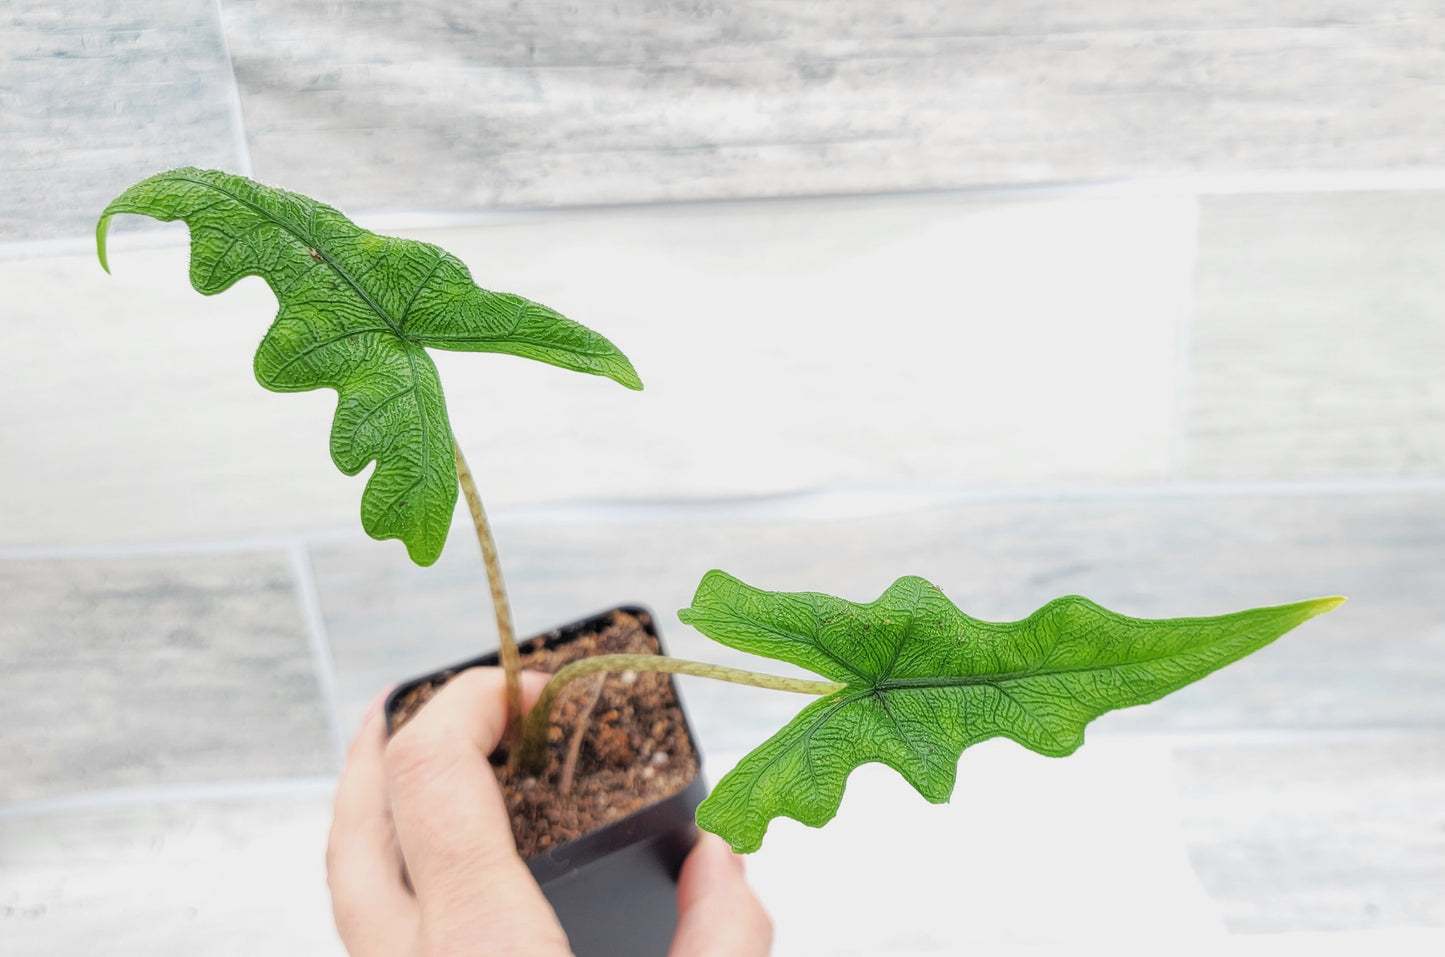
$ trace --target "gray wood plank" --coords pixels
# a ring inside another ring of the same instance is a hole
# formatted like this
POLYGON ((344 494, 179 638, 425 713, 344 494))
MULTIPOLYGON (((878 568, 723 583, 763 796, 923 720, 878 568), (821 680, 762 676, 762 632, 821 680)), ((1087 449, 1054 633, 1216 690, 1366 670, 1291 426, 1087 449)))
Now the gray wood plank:
POLYGON ((1445 196, 1432 193, 1220 196, 1203 200, 1190 369, 1186 469, 1191 476, 1214 478, 1391 475, 1445 474, 1445 323, 1440 320, 1445 243, 1438 225, 1445 214, 1445 196))
POLYGON ((9 0, 0 16, 0 184, 0 241, 88 234, 105 204, 132 182, 160 170, 187 164, 236 169, 245 153, 234 108, 234 84, 214 0, 111 0, 105 3, 57 4, 34 0, 9 0))
POLYGON ((1439 55, 1445 22, 1432 3, 1146 4, 860 2, 805 4, 760 0, 731 4, 629 2, 579 8, 562 2, 473 4, 464 12, 437 0, 402 6, 381 0, 335 6, 228 0, 224 12, 257 173, 350 206, 471 208, 833 193, 1120 177, 1192 170, 1380 168, 1445 164, 1445 67, 1439 55))
POLYGON ((1244 933, 1365 930, 1398 927, 1445 927, 1445 737, 1437 732, 1366 742, 1185 749, 1175 753, 1182 819, 1192 864, 1232 931, 1244 933))
MULTIPOLYGON (((1251 657, 1154 705, 1111 714, 1094 725, 1095 732, 1387 727, 1430 728, 1445 722, 1445 608, 1445 497, 1426 495, 1379 496, 1158 498, 1108 501, 985 502, 841 523, 590 525, 500 525, 497 535, 521 632, 540 631, 614 604, 641 601, 655 608, 673 654, 758 667, 759 661, 721 648, 682 626, 671 612, 687 604, 702 573, 719 566, 762 588, 827 591, 860 601, 871 600, 900 574, 919 574, 939 585, 964 610, 983 619, 1017 619, 1060 594, 1082 593, 1119 612, 1148 617, 1213 614, 1329 594, 1350 595, 1350 603, 1251 657)), ((336 662, 343 720, 350 729, 368 698, 384 684, 492 648, 493 627, 476 547, 460 528, 439 565, 415 569, 393 551, 367 542, 331 544, 315 549, 317 577, 336 662)), ((682 687, 706 747, 750 747, 798 710, 800 698, 685 678, 682 687)))
POLYGON ((330 810, 330 795, 311 794, 207 803, 193 802, 0 818, 0 937, 8 957, 192 955, 196 957, 255 957, 259 955, 345 955, 332 925, 323 861, 330 810))
POLYGON ((327 773, 335 769, 327 723, 287 564, 279 555, 249 555, 158 558, 0 561, 0 692, 9 717, 0 744, 0 805, 101 788, 327 773))

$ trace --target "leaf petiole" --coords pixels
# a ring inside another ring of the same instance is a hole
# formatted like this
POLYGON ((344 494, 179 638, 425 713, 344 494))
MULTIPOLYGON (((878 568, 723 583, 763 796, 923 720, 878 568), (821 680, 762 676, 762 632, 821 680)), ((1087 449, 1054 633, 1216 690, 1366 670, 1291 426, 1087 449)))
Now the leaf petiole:
POLYGON ((504 670, 507 713, 507 729, 505 741, 514 760, 518 750, 516 746, 522 716, 520 674, 520 657, 499 557, 488 519, 468 465, 459 445, 453 440, 457 477, 471 514, 485 565, 499 635, 499 656, 504 670))
POLYGON ((566 665, 554 673, 522 724, 520 751, 514 753, 521 769, 533 775, 545 772, 547 756, 547 735, 552 707, 561 690, 576 679, 600 673, 635 671, 691 675, 775 690, 822 696, 844 689, 846 685, 834 682, 785 677, 713 664, 649 654, 609 654, 585 658, 566 665))

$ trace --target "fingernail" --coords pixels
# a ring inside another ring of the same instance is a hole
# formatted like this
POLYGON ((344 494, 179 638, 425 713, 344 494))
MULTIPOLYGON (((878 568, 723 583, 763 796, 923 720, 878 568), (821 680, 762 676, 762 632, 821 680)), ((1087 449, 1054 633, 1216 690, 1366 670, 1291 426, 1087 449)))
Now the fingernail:
POLYGON ((365 711, 362 723, 365 724, 371 721, 374 716, 379 712, 385 701, 393 688, 387 687, 377 694, 368 705, 365 711))

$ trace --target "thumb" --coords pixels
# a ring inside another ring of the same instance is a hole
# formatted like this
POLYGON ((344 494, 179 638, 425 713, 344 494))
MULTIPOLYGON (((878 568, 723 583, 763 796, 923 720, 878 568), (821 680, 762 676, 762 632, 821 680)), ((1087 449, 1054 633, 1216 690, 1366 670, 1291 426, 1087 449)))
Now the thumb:
POLYGON ((742 857, 733 854, 725 842, 715 835, 704 832, 684 863, 679 882, 679 922, 668 957, 765 957, 771 950, 772 922, 759 900, 746 883, 742 857))
MULTIPOLYGON (((432 947, 427 953, 462 953, 459 942, 487 939, 496 953, 566 952, 565 935, 525 863, 517 854, 505 801, 487 757, 501 739, 506 721, 504 678, 500 668, 475 668, 460 673, 389 741, 384 758, 393 820, 402 855, 419 905, 423 931, 432 947)), ((535 697, 546 676, 524 674, 524 697, 535 697)))

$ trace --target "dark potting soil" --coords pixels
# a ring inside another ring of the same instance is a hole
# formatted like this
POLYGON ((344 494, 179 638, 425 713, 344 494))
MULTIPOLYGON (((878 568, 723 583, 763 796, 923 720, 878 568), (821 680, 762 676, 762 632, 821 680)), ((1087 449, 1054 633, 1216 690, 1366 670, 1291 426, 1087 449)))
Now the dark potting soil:
MULTIPOLYGON (((490 758, 510 812, 519 854, 525 859, 680 792, 698 774, 699 762, 687 735, 680 707, 665 673, 625 672, 575 680, 559 695, 553 709, 547 773, 539 777, 510 774, 502 749, 490 758), (580 722, 582 726, 572 782, 566 794, 561 793, 562 771, 580 722)), ((573 660, 608 653, 658 653, 658 646, 637 616, 617 610, 602 630, 583 633, 562 647, 522 653, 523 668, 551 673, 573 660)), ((424 682, 399 701, 392 714, 397 730, 443 687, 424 682)))

